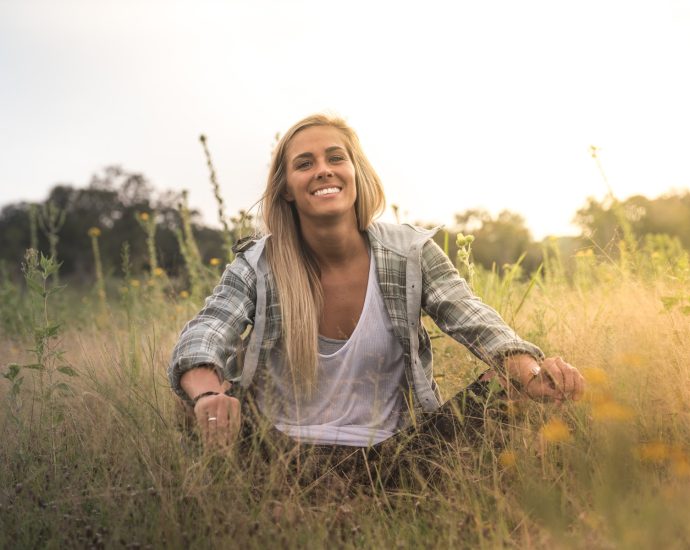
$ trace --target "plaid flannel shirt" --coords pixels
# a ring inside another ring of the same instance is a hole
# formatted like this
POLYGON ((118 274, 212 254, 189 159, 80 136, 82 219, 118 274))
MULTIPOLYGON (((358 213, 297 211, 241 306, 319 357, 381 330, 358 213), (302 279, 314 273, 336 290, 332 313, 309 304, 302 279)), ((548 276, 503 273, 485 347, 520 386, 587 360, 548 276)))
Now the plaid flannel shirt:
MULTIPOLYGON (((474 296, 449 259, 431 238, 437 230, 426 230, 406 225, 374 223, 367 231, 382 296, 396 335, 403 347, 407 385, 413 392, 414 405, 430 412, 440 406, 440 396, 433 375, 432 349, 429 337, 421 321, 422 310, 426 312, 443 331, 465 346, 477 357, 491 366, 501 369, 505 355, 526 352, 541 361, 544 356, 539 348, 521 339, 501 318, 496 311, 474 296)), ((180 386, 180 377, 188 370, 202 365, 213 366, 220 376, 246 388, 250 385, 257 368, 266 363, 272 349, 281 343, 281 317, 275 284, 263 253, 266 237, 242 245, 234 262, 227 266, 220 282, 199 313, 184 327, 174 351, 168 374, 172 388, 183 400, 188 398, 180 386), (242 335, 250 324, 252 330, 247 342, 242 342, 242 335)))

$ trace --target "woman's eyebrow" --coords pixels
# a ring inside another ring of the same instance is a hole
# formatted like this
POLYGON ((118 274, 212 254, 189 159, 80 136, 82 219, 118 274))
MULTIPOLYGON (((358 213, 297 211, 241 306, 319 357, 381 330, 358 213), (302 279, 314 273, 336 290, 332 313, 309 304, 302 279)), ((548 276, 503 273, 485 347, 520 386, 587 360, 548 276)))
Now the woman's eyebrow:
MULTIPOLYGON (((299 159, 306 158, 313 158, 314 154, 310 152, 304 152, 299 154, 292 158, 292 162, 293 162, 299 159)), ((334 151, 347 151, 344 147, 337 145, 326 148, 325 152, 330 153, 334 151)))
POLYGON ((293 162, 299 159, 306 158, 312 158, 314 157, 313 153, 308 152, 304 152, 299 154, 294 157, 293 156, 292 162, 293 162))

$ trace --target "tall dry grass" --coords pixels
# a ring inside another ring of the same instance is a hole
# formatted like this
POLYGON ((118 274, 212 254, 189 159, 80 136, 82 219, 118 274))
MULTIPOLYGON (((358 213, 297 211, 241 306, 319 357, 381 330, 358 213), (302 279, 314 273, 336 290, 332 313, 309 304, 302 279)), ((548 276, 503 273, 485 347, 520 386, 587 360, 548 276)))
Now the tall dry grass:
MULTIPOLYGON (((431 484, 411 474, 408 485, 385 490, 374 480, 356 485, 329 471, 317 471, 308 479, 297 479, 281 459, 267 464, 258 453, 204 453, 196 440, 180 428, 179 409, 165 376, 169 355, 181 327, 197 308, 188 297, 167 297, 131 280, 105 313, 95 301, 64 292, 30 304, 25 298, 20 309, 37 308, 29 331, 22 334, 6 332, 0 340, 5 375, 9 364, 33 365, 37 329, 45 319, 62 321, 60 331, 44 340, 53 360, 42 369, 20 367, 17 377, 0 381, 2 445, 0 451, 0 547, 173 547, 371 547, 686 548, 690 543, 690 365, 690 322, 684 306, 690 297, 690 280, 681 261, 655 258, 658 270, 633 270, 583 253, 571 278, 543 276, 533 282, 506 281, 496 274, 477 274, 477 285, 485 300, 497 306, 512 325, 551 355, 561 355, 583 371, 590 384, 584 401, 561 406, 524 402, 511 404, 509 425, 488 424, 484 438, 470 445, 464 439, 440 454, 441 483, 431 484), (68 364, 79 376, 56 370, 68 364), (14 391, 18 375, 25 381, 14 391), (50 385, 64 384, 48 394, 50 385)), ((444 395, 450 396, 472 380, 484 367, 448 337, 434 338, 436 369, 444 395)))

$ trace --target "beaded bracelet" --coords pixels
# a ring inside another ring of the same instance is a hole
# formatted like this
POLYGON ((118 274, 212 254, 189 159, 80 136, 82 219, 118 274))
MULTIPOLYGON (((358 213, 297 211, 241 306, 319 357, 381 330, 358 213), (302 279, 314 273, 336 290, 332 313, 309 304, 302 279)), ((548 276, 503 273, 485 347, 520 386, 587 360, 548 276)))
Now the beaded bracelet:
POLYGON ((192 407, 195 407, 198 401, 202 398, 208 396, 215 395, 219 395, 220 393, 221 392, 213 391, 207 391, 198 395, 194 398, 191 401, 192 407))

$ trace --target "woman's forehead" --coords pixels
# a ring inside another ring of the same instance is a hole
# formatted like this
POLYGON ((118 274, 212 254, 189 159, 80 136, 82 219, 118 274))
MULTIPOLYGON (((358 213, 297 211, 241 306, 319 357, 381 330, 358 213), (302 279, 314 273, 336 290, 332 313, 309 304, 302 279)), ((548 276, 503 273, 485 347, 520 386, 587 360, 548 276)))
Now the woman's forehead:
POLYGON ((314 153, 337 147, 347 150, 347 145, 344 137, 340 130, 331 126, 311 126, 295 134, 288 145, 286 152, 288 160, 305 153, 314 153))

